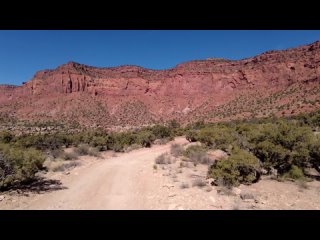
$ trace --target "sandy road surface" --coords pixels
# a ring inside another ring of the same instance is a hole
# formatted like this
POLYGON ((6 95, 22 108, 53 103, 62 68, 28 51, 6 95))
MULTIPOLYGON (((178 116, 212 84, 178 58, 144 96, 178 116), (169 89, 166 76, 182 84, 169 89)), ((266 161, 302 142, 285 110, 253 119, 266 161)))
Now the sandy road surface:
MULTIPOLYGON (((152 204, 152 198, 156 197, 157 191, 161 188, 159 180, 154 177, 153 170, 154 159, 161 154, 170 150, 170 144, 153 146, 152 149, 144 148, 125 153, 118 156, 100 160, 87 167, 76 171, 66 178, 61 180, 65 189, 43 194, 26 205, 21 208, 25 209, 149 209, 152 204)), ((179 138, 175 141, 183 144, 187 141, 183 138, 179 138)))

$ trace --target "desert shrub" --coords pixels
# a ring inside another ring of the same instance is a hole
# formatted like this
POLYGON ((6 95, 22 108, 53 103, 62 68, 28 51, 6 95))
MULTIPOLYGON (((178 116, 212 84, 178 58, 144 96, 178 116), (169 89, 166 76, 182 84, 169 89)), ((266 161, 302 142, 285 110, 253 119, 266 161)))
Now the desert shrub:
POLYGON ((310 116, 310 121, 309 121, 311 126, 314 127, 319 127, 320 125, 320 111, 313 113, 311 117, 310 116))
POLYGON ((48 171, 55 172, 61 172, 65 170, 65 167, 63 159, 54 159, 56 160, 51 161, 53 160, 46 160, 44 164, 44 165, 47 169, 48 171))
POLYGON ((41 144, 42 140, 42 136, 40 135, 22 135, 18 137, 17 138, 14 144, 17 146, 25 148, 29 148, 32 147, 40 149, 36 146, 42 146, 41 144))
POLYGON ((123 132, 119 133, 112 133, 108 141, 108 148, 117 152, 123 152, 126 147, 131 145, 135 143, 137 143, 137 135, 131 132, 123 132))
POLYGON ((179 128, 181 127, 173 129, 173 135, 176 136, 182 136, 186 134, 186 132, 184 128, 179 128))
POLYGON ((94 136, 90 142, 90 145, 96 148, 100 151, 106 151, 108 149, 107 142, 107 137, 99 136, 94 136))
POLYGON ((87 155, 89 154, 90 146, 87 144, 82 144, 78 146, 75 150, 75 152, 81 156, 87 155))
POLYGON ((195 130, 188 130, 186 134, 186 139, 190 142, 196 142, 198 139, 198 132, 195 130))
POLYGON ((15 173, 15 169, 14 162, 10 161, 10 160, 5 158, 2 152, 0 152, 0 190, 4 187, 5 187, 11 184, 15 180, 10 176, 13 176, 15 173))
POLYGON ((156 139, 154 142, 155 145, 162 145, 167 144, 170 140, 167 138, 164 138, 160 139, 156 139))
POLYGON ((170 121, 169 121, 167 125, 168 127, 171 131, 172 132, 171 135, 176 136, 183 136, 185 133, 185 131, 183 127, 182 129, 180 123, 176 120, 172 120, 170 121))
POLYGON ((44 162, 44 166, 46 167, 48 171, 55 172, 62 172, 69 169, 74 168, 80 165, 79 161, 69 161, 67 162, 63 160, 65 159, 59 158, 53 160, 49 159, 48 159, 44 162))
POLYGON ((320 136, 318 135, 316 135, 313 140, 309 147, 310 158, 310 162, 315 169, 317 169, 318 172, 320 172, 320 136))
POLYGON ((11 132, 7 131, 4 131, 0 132, 0 143, 9 143, 13 140, 14 136, 11 132))
POLYGON ((314 140, 315 137, 310 127, 295 121, 282 120, 278 120, 272 123, 246 124, 242 124, 236 128, 240 135, 246 138, 248 149, 258 157, 262 163, 264 168, 268 169, 275 168, 282 175, 289 171, 292 165, 295 165, 302 169, 308 166, 312 160, 312 152, 314 140))
POLYGON ((215 183, 219 182, 226 186, 237 186, 242 183, 243 184, 250 184, 255 182, 259 180, 260 176, 260 167, 258 159, 250 153, 246 151, 236 148, 232 152, 228 159, 217 161, 209 168, 208 176, 215 179, 215 183))
POLYGON ((196 164, 200 163, 203 164, 209 164, 213 162, 213 159, 212 159, 208 156, 205 148, 199 145, 191 145, 193 146, 189 146, 183 153, 183 155, 189 159, 190 161, 195 163, 196 164))
POLYGON ((156 138, 155 136, 152 132, 148 131, 142 131, 138 133, 137 138, 137 144, 139 144, 144 147, 151 147, 152 144, 156 138))
POLYGON ((62 146, 68 147, 72 145, 74 141, 72 135, 64 133, 58 133, 54 134, 49 134, 45 136, 51 136, 49 137, 50 141, 53 142, 55 141, 53 140, 54 138, 56 142, 56 148, 58 148, 62 146), (51 139, 50 138, 52 137, 53 139, 51 139))
POLYGON ((253 147, 253 151, 258 158, 263 162, 263 167, 269 171, 273 168, 279 169, 284 167, 286 164, 289 152, 285 148, 280 145, 276 145, 269 141, 265 141, 258 143, 254 149, 253 147))
POLYGON ((152 132, 154 135, 156 139, 160 139, 167 138, 170 140, 173 140, 174 139, 174 135, 172 131, 169 127, 161 126, 162 125, 157 125, 152 128, 152 132))
POLYGON ((293 117, 292 118, 302 122, 302 123, 306 124, 311 127, 315 129, 320 126, 320 111, 315 111, 317 112, 309 113, 303 113, 293 117))
POLYGON ((129 146, 128 146, 123 150, 126 152, 128 152, 141 148, 141 145, 137 144, 133 144, 129 146))
POLYGON ((79 155, 75 152, 73 151, 71 152, 64 152, 61 157, 65 160, 67 161, 79 159, 78 158, 79 155))
POLYGON ((178 156, 182 155, 183 151, 184 151, 183 147, 179 144, 172 144, 171 147, 170 152, 174 157, 178 157, 178 156))
POLYGON ((91 147, 87 144, 80 144, 76 149, 75 147, 74 153, 75 151, 76 155, 84 156, 85 155, 94 156, 96 157, 100 156, 100 153, 98 149, 94 147, 91 147))
POLYGON ((51 156, 54 158, 58 158, 66 160, 72 160, 77 159, 79 154, 74 151, 70 152, 66 152, 62 149, 53 149, 55 150, 51 150, 49 154, 51 156))
POLYGON ((74 139, 72 135, 70 135, 64 134, 63 137, 63 142, 65 146, 66 147, 68 148, 69 147, 73 145, 74 145, 74 139))
POLYGON ((231 128, 222 126, 214 126, 216 127, 205 128, 201 129, 198 136, 198 140, 202 143, 211 148, 221 149, 226 151, 230 150, 233 146, 237 146, 237 140, 235 131, 231 128))
POLYGON ((190 157, 192 153, 197 152, 204 152, 204 153, 206 152, 206 148, 200 145, 193 145, 189 146, 185 149, 187 150, 184 150, 183 154, 184 156, 189 158, 190 157))
POLYGON ((93 132, 86 131, 82 131, 84 132, 81 132, 75 135, 74 136, 73 140, 75 145, 78 145, 82 143, 83 144, 90 144, 92 141, 95 135, 93 132))
POLYGON ((300 127, 295 124, 290 124, 286 122, 282 121, 276 124, 276 133, 272 140, 286 148, 290 150, 294 150, 299 144, 304 143, 309 143, 313 136, 313 133, 311 128, 307 126, 304 126, 300 127))
POLYGON ((37 172, 43 168, 43 162, 46 160, 41 152, 33 148, 27 149, 15 147, 7 144, 1 144, 0 147, 0 189, 23 183, 30 181, 34 179, 37 172))
POLYGON ((169 164, 173 163, 173 161, 171 157, 168 153, 163 153, 165 154, 162 154, 155 159, 155 163, 158 164, 169 164))
POLYGON ((59 149, 54 149, 50 151, 50 155, 54 158, 57 158, 63 155, 64 154, 63 150, 59 149))
POLYGON ((192 186, 196 186, 201 188, 205 186, 206 186, 206 182, 202 179, 198 178, 192 181, 192 186))
POLYGON ((193 129, 201 129, 205 127, 206 127, 206 125, 204 121, 202 120, 195 122, 192 126, 193 129))
POLYGON ((61 147, 66 145, 66 140, 64 135, 52 135, 46 134, 48 135, 41 135, 43 136, 38 139, 42 142, 39 142, 38 140, 37 145, 33 146, 40 150, 44 150, 48 149, 53 150, 61 148, 61 147))
POLYGON ((34 135, 25 135, 18 137, 15 143, 16 146, 18 146, 26 148, 31 148, 29 147, 35 148, 39 150, 53 150, 61 148, 63 146, 69 145, 69 143, 65 135, 53 134, 46 134, 42 135, 40 134, 36 134, 34 135))
POLYGON ((79 161, 70 161, 66 163, 64 163, 64 169, 69 169, 74 168, 80 165, 79 161))
POLYGON ((124 152, 125 145, 124 147, 121 143, 117 142, 115 143, 111 146, 111 149, 116 152, 124 152))
POLYGON ((303 170, 298 167, 299 166, 292 165, 289 171, 284 174, 283 177, 286 178, 297 180, 300 180, 305 178, 303 171, 303 170))
POLYGON ((96 157, 100 157, 100 152, 97 148, 91 147, 89 149, 88 155, 91 156, 96 157))

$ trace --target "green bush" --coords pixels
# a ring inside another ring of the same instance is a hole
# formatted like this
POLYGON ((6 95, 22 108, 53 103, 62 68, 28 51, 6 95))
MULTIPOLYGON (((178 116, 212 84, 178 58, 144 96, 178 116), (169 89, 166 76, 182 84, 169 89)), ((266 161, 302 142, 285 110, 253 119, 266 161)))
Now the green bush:
POLYGON ((269 169, 273 168, 277 169, 280 174, 284 174, 290 170, 292 165, 295 165, 302 169, 309 166, 312 160, 311 152, 315 137, 310 127, 302 125, 299 122, 283 120, 279 120, 272 123, 250 124, 238 126, 237 130, 240 135, 245 137, 248 143, 248 149, 252 151, 261 161, 264 168, 269 169))
POLYGON ((183 151, 183 154, 184 156, 189 158, 194 152, 201 152, 206 153, 206 149, 203 146, 199 145, 190 145, 192 146, 188 146, 186 149, 186 150, 183 151))
POLYGON ((144 147, 151 147, 152 143, 154 142, 156 138, 154 134, 152 132, 148 131, 142 131, 137 134, 137 144, 139 144, 144 147))
POLYGON ((65 135, 53 134, 45 134, 43 135, 37 134, 33 135, 25 135, 18 137, 17 138, 16 143, 15 141, 16 146, 20 146, 26 148, 31 148, 29 147, 35 148, 39 150, 53 150, 58 149, 67 144, 69 144, 67 139, 65 135))
POLYGON ((237 186, 240 184, 251 184, 258 181, 260 177, 260 167, 258 159, 250 153, 246 151, 236 148, 232 152, 228 159, 217 161, 209 168, 208 175, 210 178, 214 178, 217 185, 223 185, 229 187, 233 186, 237 186))
POLYGON ((304 174, 302 169, 301 169, 297 166, 296 165, 292 165, 289 171, 284 174, 284 177, 287 178, 296 180, 300 180, 305 178, 304 174))
POLYGON ((64 151, 61 149, 55 149, 50 151, 50 155, 54 158, 62 157, 64 155, 64 151))
POLYGON ((98 136, 94 136, 91 141, 90 144, 94 147, 95 147, 100 151, 106 151, 108 149, 108 145, 107 144, 108 141, 107 137, 98 136))
POLYGON ((207 154, 207 150, 203 147, 199 145, 191 145, 193 146, 189 146, 183 153, 183 155, 189 159, 189 160, 195 164, 201 163, 202 164, 209 164, 213 162, 213 161, 207 154))
POLYGON ((90 146, 87 144, 82 144, 78 146, 75 150, 75 152, 81 156, 87 155, 89 154, 90 146))
POLYGON ((198 130, 202 128, 206 127, 206 125, 204 121, 202 120, 195 122, 192 126, 193 129, 198 129, 198 130))
POLYGON ((173 135, 176 136, 182 136, 186 134, 186 132, 184 128, 177 128, 173 129, 173 135))
POLYGON ((264 141, 259 143, 258 143, 254 149, 253 147, 253 150, 255 154, 255 156, 259 158, 262 163, 263 161, 263 167, 269 171, 273 168, 279 169, 286 165, 289 154, 288 150, 284 148, 280 145, 276 145, 269 141, 264 141))
POLYGON ((173 133, 171 129, 167 127, 159 125, 157 125, 152 128, 152 132, 156 138, 157 139, 167 138, 171 140, 175 139, 174 138, 174 137, 173 133))
POLYGON ((124 152, 124 150, 125 146, 122 145, 118 142, 117 142, 113 144, 111 149, 116 152, 124 152))
POLYGON ((131 132, 122 132, 120 133, 112 133, 108 141, 108 149, 111 149, 117 152, 123 152, 125 148, 135 143, 137 143, 137 134, 135 134, 131 132))
POLYGON ((236 134, 234 130, 232 128, 220 126, 217 126, 213 127, 209 127, 201 129, 198 136, 198 140, 202 143, 211 148, 221 149, 226 151, 231 149, 233 146, 237 146, 236 142, 237 142, 236 134))
POLYGON ((14 136, 13 134, 8 131, 4 131, 0 132, 0 143, 9 143, 13 140, 14 136))
POLYGON ((34 179, 37 172, 43 168, 43 164, 45 160, 43 154, 39 151, 33 148, 27 149, 15 147, 11 145, 5 144, 1 144, 0 147, 0 189, 9 187, 13 185, 17 185, 28 182, 34 179))
POLYGON ((312 144, 309 145, 310 161, 310 162, 315 169, 317 169, 318 172, 320 172, 320 136, 318 135, 316 135, 313 140, 312 144))
POLYGON ((100 152, 97 148, 91 147, 90 146, 88 154, 89 156, 100 157, 100 152))
POLYGON ((198 139, 198 132, 195 130, 188 130, 186 134, 186 139, 190 142, 196 142, 198 139))
POLYGON ((86 155, 93 156, 97 157, 100 156, 99 150, 97 148, 91 147, 87 144, 80 144, 75 150, 75 152, 77 155, 84 156, 86 155))

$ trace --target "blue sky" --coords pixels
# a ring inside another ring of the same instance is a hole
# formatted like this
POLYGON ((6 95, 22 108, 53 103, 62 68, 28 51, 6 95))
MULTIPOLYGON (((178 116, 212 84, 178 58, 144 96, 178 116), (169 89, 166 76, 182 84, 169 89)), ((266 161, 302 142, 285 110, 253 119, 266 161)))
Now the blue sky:
POLYGON ((205 59, 211 57, 232 59, 236 60, 253 56, 269 50, 279 50, 311 43, 320 39, 320 31, 303 30, 287 31, 282 30, 272 31, 254 31, 250 30, 242 31, 238 30, 218 31, 214 30, 206 31, 193 30, 195 31, 170 30, 166 31, 150 30, 129 31, 125 30, 113 31, 72 31, 68 30, 62 31, 6 31, 0 30, 0 84, 12 84, 19 85, 24 81, 29 81, 37 70, 52 69, 69 61, 73 61, 89 65, 101 67, 109 67, 121 65, 138 65, 146 68, 157 69, 165 69, 173 67, 179 63, 191 60, 205 59))

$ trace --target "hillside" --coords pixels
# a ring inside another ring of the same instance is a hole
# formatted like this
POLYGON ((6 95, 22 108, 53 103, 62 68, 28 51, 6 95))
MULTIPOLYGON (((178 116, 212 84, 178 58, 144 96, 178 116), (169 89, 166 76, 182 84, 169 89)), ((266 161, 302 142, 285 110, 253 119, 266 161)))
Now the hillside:
POLYGON ((204 119, 208 121, 220 121, 256 117, 264 117, 272 115, 283 116, 294 115, 300 112, 309 112, 320 108, 320 40, 309 45, 278 51, 269 51, 257 56, 237 61, 210 58, 206 60, 193 61, 180 64, 174 68, 166 70, 151 70, 136 66, 124 66, 108 68, 97 68, 73 62, 69 62, 52 70, 45 70, 37 72, 32 79, 21 86, 0 85, 0 123, 7 126, 12 122, 18 122, 31 125, 49 121, 77 126, 110 128, 115 127, 129 127, 145 125, 175 119, 182 123, 192 122, 204 119))

